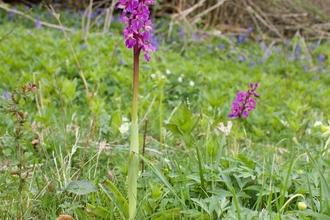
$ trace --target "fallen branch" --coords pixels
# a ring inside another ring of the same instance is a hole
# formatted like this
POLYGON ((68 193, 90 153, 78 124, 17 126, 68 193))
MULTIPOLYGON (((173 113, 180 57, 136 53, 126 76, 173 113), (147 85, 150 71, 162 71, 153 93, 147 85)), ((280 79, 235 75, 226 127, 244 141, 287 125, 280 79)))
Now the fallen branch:
MULTIPOLYGON (((17 14, 30 20, 34 22, 36 22, 37 19, 32 17, 28 15, 24 12, 14 9, 12 9, 6 6, 5 4, 1 3, 0 4, 0 8, 1 8, 7 11, 7 12, 11 12, 17 14)), ((69 28, 65 28, 67 27, 57 25, 42 21, 40 21, 40 24, 44 26, 50 27, 55 29, 64 30, 68 32, 73 32, 75 31, 69 28)))

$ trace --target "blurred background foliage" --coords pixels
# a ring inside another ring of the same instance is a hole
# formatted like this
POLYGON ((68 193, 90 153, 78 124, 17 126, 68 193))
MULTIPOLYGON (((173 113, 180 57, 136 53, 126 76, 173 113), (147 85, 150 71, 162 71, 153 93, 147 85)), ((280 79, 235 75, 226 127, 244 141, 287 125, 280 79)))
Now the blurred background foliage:
MULTIPOLYGON (((212 28, 222 32, 239 33, 244 28, 253 28, 254 32, 251 36, 272 36, 281 38, 290 37, 300 34, 306 38, 328 38, 330 35, 330 0, 227 0, 154 0, 156 6, 152 8, 153 12, 152 17, 161 17, 171 15, 172 23, 185 21, 192 28, 196 28, 203 29, 212 28)), ((115 6, 118 0, 68 0, 64 1, 58 0, 6 0, 2 2, 13 4, 24 4, 28 6, 32 6, 43 2, 55 6, 53 7, 69 8, 77 12, 80 10, 87 10, 91 7, 95 9, 105 9, 110 12, 121 13, 115 10, 115 6)))

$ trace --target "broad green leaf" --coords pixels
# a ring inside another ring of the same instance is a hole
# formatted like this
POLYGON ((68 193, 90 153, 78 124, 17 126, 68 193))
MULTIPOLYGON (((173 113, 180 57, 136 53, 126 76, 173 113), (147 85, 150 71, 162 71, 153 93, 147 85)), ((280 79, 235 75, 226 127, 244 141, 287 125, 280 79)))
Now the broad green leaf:
POLYGON ((121 126, 122 122, 122 117, 119 111, 117 111, 112 115, 110 125, 112 129, 112 131, 115 136, 117 135, 119 131, 119 127, 121 126))
POLYGON ((99 218, 105 219, 109 219, 110 214, 109 210, 103 207, 99 206, 94 206, 88 203, 87 202, 86 209, 87 212, 92 214, 99 218))
POLYGON ((180 134, 178 135, 183 135, 183 133, 179 127, 177 126, 179 125, 173 124, 165 124, 165 128, 171 132, 175 135, 180 134))
POLYGON ((71 193, 78 195, 83 195, 88 194, 92 192, 96 192, 97 191, 97 187, 93 185, 93 184, 88 181, 82 180, 77 180, 79 181, 74 181, 70 183, 66 186, 65 190, 71 193))

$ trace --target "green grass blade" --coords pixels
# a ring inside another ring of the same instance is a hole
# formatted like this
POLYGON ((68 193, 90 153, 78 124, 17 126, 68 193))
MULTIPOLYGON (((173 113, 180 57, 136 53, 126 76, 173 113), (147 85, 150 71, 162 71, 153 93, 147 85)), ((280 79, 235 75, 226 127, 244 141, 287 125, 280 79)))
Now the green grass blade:
POLYGON ((127 200, 124 197, 119 191, 116 187, 111 181, 107 180, 106 180, 101 184, 100 185, 101 189, 105 192, 108 197, 114 202, 122 214, 125 218, 126 219, 128 219, 129 213, 129 208, 127 200))
POLYGON ((326 191, 321 194, 323 194, 326 201, 327 206, 329 209, 330 197, 330 188, 328 182, 324 176, 322 172, 318 166, 317 165, 315 161, 309 151, 306 148, 306 151, 310 160, 315 168, 318 172, 321 178, 322 185, 324 190, 326 191))

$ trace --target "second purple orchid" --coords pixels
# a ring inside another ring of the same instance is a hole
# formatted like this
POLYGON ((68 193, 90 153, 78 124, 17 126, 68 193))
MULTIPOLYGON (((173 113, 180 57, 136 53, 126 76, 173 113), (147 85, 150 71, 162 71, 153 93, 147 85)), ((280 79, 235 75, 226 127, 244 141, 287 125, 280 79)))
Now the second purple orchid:
POLYGON ((253 98, 260 98, 259 94, 255 92, 258 86, 258 85, 257 81, 256 83, 250 83, 250 87, 251 89, 246 92, 239 91, 234 102, 232 104, 231 113, 227 116, 230 118, 241 118, 242 116, 247 117, 249 116, 249 112, 256 108, 256 100, 253 98))
POLYGON ((126 44, 127 48, 133 48, 137 43, 140 52, 141 50, 144 51, 144 57, 149 63, 150 59, 149 52, 154 52, 155 48, 150 44, 150 34, 152 30, 152 23, 149 18, 150 12, 148 6, 154 4, 153 0, 119 0, 117 7, 123 10, 121 17, 122 22, 125 22, 126 26, 123 31, 123 34, 126 40, 126 44))

